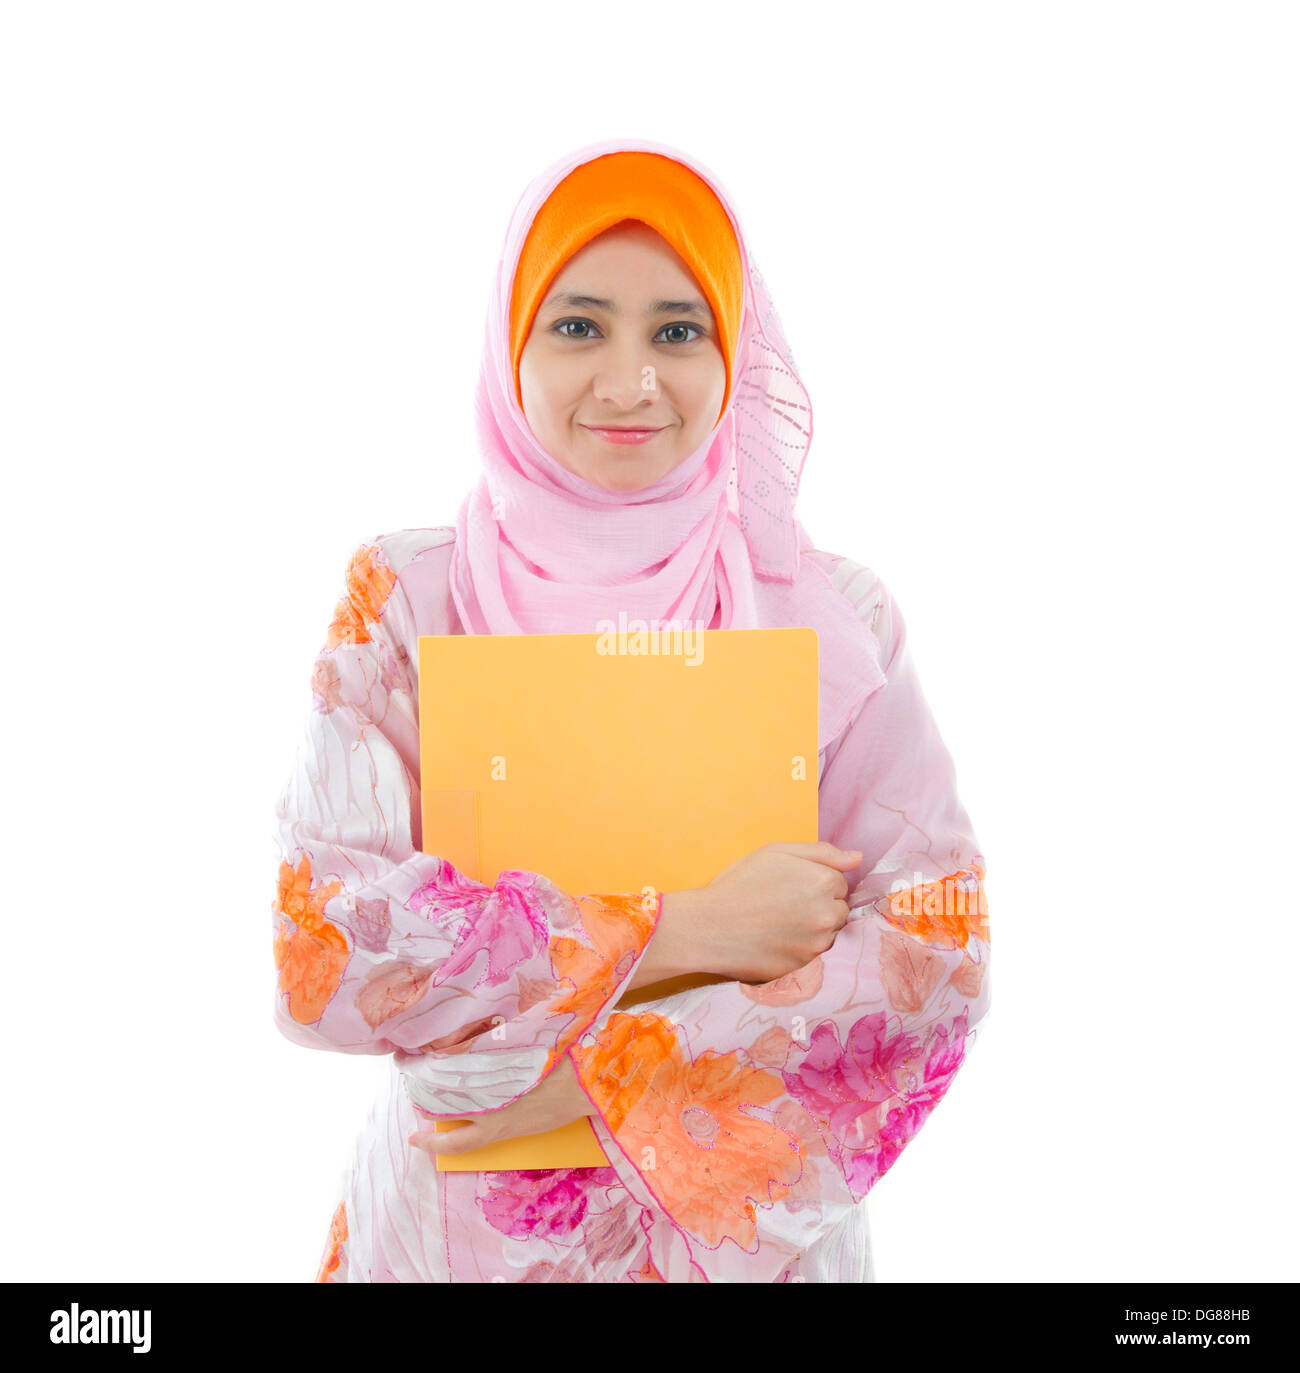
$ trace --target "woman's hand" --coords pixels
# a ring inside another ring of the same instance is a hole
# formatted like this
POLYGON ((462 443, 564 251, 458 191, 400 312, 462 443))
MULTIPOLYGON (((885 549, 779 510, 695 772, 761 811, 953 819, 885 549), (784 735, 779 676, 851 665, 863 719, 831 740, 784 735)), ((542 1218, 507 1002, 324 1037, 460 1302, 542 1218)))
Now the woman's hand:
MULTIPOLYGON (((746 983, 762 983, 778 979, 805 966, 832 947, 849 914, 846 872, 861 864, 863 855, 823 841, 809 842, 773 842, 763 845, 724 869, 704 888, 669 894, 674 901, 669 924, 678 938, 687 930, 694 948, 694 967, 746 983)), ((666 897, 664 915, 669 916, 670 908, 666 897)))
POLYGON ((506 1107, 490 1112, 458 1117, 471 1123, 440 1133, 431 1124, 408 1136, 408 1143, 426 1150, 430 1155, 466 1153, 498 1140, 545 1132, 567 1124, 583 1116, 595 1114, 595 1109, 579 1081, 572 1061, 566 1053, 539 1084, 506 1107))

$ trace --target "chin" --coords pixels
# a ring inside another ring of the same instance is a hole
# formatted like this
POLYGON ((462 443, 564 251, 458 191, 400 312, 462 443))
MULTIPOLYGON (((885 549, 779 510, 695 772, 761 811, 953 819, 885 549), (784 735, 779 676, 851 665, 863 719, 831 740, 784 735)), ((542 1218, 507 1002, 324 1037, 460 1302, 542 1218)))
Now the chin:
POLYGON ((658 477, 625 473, 602 475, 591 479, 606 490, 617 491, 630 491, 640 489, 653 483, 658 477))

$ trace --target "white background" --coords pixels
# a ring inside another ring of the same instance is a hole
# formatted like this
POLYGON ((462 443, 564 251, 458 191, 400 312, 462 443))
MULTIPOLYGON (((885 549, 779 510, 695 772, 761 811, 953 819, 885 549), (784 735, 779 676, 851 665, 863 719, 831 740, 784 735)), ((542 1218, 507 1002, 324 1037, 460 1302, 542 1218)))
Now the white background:
POLYGON ((6 960, 3 1278, 308 1281, 315 1274, 342 1172, 386 1062, 297 1048, 272 1028, 273 807, 311 704, 308 677, 355 545, 382 530, 451 523, 478 471, 470 410, 488 293, 509 211, 531 176, 574 146, 619 135, 657 139, 699 156, 733 196, 816 407, 816 434, 799 509, 817 544, 876 567, 895 595, 986 856, 993 937, 993 1009, 945 1101, 868 1200, 880 1281, 1300 1279, 1294 1248, 1297 941, 1294 550, 1299 292, 1297 9, 1265 3, 590 4, 45 3, 0 10, 0 368, 7 624, 4 690, 6 960))

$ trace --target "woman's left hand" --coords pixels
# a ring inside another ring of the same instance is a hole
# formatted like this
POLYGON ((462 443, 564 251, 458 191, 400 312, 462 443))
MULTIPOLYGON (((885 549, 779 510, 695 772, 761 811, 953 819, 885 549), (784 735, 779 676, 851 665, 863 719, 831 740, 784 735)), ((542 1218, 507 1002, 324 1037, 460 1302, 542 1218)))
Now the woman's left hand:
POLYGON ((408 1143, 429 1153, 451 1155, 474 1150, 498 1140, 545 1132, 567 1124, 583 1116, 595 1114, 595 1108, 579 1082, 572 1060, 565 1054, 546 1077, 535 1087, 505 1107, 491 1112, 456 1117, 471 1122, 448 1131, 438 1132, 431 1124, 408 1136, 408 1143))

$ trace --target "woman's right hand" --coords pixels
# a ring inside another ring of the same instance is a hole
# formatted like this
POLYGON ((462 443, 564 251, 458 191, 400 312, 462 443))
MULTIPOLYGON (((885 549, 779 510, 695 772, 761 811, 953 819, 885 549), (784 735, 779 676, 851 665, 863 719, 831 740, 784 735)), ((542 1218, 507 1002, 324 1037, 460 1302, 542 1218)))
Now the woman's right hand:
POLYGON ((672 923, 672 940, 687 951, 684 961, 693 969, 752 984, 772 981, 805 966, 831 948, 849 916, 847 872, 862 863, 862 852, 844 850, 827 842, 789 842, 775 841, 750 852, 716 875, 706 887, 666 895, 663 915, 672 923))

